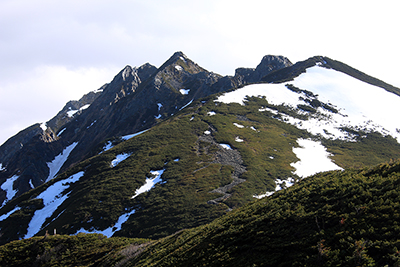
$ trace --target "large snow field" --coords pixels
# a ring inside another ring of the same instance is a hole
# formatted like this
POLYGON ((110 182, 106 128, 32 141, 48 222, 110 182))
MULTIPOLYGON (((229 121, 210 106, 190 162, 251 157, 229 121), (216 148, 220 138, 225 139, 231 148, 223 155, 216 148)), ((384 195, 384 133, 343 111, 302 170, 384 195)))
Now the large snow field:
POLYGON ((320 134, 326 138, 341 139, 352 139, 339 128, 346 126, 353 128, 357 128, 380 132, 385 135, 389 134, 395 138, 400 142, 400 121, 397 117, 400 112, 400 97, 379 87, 365 83, 346 74, 331 69, 327 69, 319 66, 315 66, 310 68, 304 73, 287 83, 275 84, 259 84, 249 85, 234 91, 221 95, 216 102, 245 104, 246 96, 265 96, 268 102, 273 105, 279 105, 283 104, 291 107, 295 107, 300 104, 308 104, 303 100, 311 98, 305 94, 294 92, 288 89, 285 85, 292 84, 301 89, 310 91, 317 95, 317 99, 323 103, 330 104, 340 112, 335 114, 319 106, 318 111, 327 117, 315 117, 308 120, 304 121, 286 116, 285 120, 299 128, 307 130, 314 134, 320 134))
POLYGON ((61 168, 68 158, 69 155, 76 146, 78 143, 79 142, 74 142, 63 150, 60 154, 56 156, 52 162, 48 162, 47 164, 49 169, 49 175, 45 182, 47 182, 54 178, 57 174, 61 168))
POLYGON ((35 235, 40 231, 42 226, 46 219, 52 216, 52 215, 63 202, 68 198, 68 194, 63 194, 64 191, 70 187, 70 183, 76 183, 84 174, 83 170, 73 175, 66 179, 62 180, 56 182, 50 186, 44 191, 35 198, 38 199, 42 199, 44 206, 42 209, 36 210, 28 226, 27 233, 24 238, 29 238, 35 235))

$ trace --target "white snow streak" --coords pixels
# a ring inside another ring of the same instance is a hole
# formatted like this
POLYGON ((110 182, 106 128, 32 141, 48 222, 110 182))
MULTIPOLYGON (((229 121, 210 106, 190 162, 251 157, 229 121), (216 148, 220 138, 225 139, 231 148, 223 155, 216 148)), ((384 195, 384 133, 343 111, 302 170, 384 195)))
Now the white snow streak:
POLYGON ((6 219, 12 214, 17 211, 21 209, 20 207, 15 207, 14 209, 7 213, 0 216, 0 221, 2 221, 6 219))
POLYGON ((7 202, 13 198, 18 191, 13 189, 14 182, 20 177, 17 175, 15 175, 10 178, 9 178, 1 185, 1 189, 5 191, 6 193, 6 198, 3 202, 1 207, 0 208, 4 206, 7 202))
POLYGON ((233 123, 236 127, 240 128, 244 128, 244 126, 237 123, 233 123))
POLYGON ((93 233, 102 234, 108 237, 111 237, 114 233, 118 231, 122 228, 122 224, 126 222, 128 220, 129 216, 136 212, 133 210, 129 212, 121 215, 118 219, 114 226, 111 226, 104 230, 95 230, 97 229, 89 230, 85 230, 83 227, 76 232, 75 234, 82 233, 93 233))
POLYGON ((70 106, 69 111, 66 112, 68 117, 72 118, 77 112, 82 111, 86 109, 91 105, 89 104, 87 104, 83 106, 78 110, 72 110, 70 106))
POLYGON ((76 146, 78 143, 79 142, 74 142, 63 150, 60 154, 56 156, 52 162, 48 162, 47 164, 49 168, 49 175, 45 182, 47 182, 54 178, 57 174, 61 168, 68 158, 69 155, 76 146))
POLYGON ((131 154, 129 153, 124 153, 122 154, 118 154, 115 159, 111 162, 111 167, 115 167, 116 166, 121 162, 128 158, 131 154))
POLYGON ((65 128, 63 128, 57 135, 57 137, 60 137, 62 133, 67 129, 65 128))
POLYGON ((70 187, 70 183, 76 183, 84 174, 83 170, 73 175, 66 179, 57 182, 48 187, 45 191, 38 195, 36 199, 43 199, 44 209, 36 210, 29 224, 28 228, 27 233, 24 238, 29 238, 35 235, 40 231, 42 226, 46 219, 52 216, 52 215, 57 209, 68 197, 68 195, 63 195, 63 192, 70 187))
POLYGON ((147 129, 133 134, 122 136, 121 139, 125 141, 130 139, 131 138, 132 138, 145 132, 149 130, 150 129, 147 129))
POLYGON ((185 108, 190 105, 193 101, 195 99, 193 99, 190 101, 185 105, 179 109, 179 111, 185 108))
POLYGON ((4 168, 1 162, 0 165, 0 171, 6 170, 5 166, 4 168))
POLYGON ((150 173, 154 176, 156 177, 152 178, 146 178, 145 184, 139 188, 135 191, 135 195, 131 197, 133 199, 137 197, 139 195, 146 192, 150 191, 155 185, 156 184, 162 182, 161 177, 165 169, 161 169, 163 170, 150 171, 150 173))

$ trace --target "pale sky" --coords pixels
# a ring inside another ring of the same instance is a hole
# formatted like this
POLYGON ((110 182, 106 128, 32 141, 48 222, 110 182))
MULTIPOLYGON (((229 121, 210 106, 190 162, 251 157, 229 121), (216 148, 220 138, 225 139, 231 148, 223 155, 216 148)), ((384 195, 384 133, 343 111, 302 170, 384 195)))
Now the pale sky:
POLYGON ((85 93, 97 89, 111 80, 125 65, 138 66, 148 62, 158 67, 176 51, 182 51, 191 59, 206 69, 224 75, 232 75, 237 67, 256 67, 264 55, 282 55, 288 57, 293 63, 317 55, 327 56, 345 63, 395 86, 400 87, 400 77, 398 65, 400 61, 398 29, 400 19, 397 0, 368 1, 348 0, 325 1, 297 0, 264 1, 260 0, 204 0, 200 1, 180 0, 25 0, 0 0, 0 144, 19 131, 35 123, 48 121, 70 100, 77 100, 85 93))

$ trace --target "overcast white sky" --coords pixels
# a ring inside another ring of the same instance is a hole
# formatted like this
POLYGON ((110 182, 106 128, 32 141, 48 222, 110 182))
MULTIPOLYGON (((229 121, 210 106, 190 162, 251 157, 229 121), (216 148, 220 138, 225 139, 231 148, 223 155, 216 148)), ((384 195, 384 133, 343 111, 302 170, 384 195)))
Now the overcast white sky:
POLYGON ((270 54, 287 56, 293 63, 317 55, 324 55, 343 62, 400 88, 399 63, 400 59, 398 29, 400 19, 397 0, 370 1, 366 0, 338 0, 334 1, 288 0, 273 1, 265 0, 204 0, 200 1, 180 0, 0 0, 0 144, 19 131, 37 122, 45 122, 54 116, 68 100, 77 100, 84 94, 97 88, 110 81, 125 65, 138 66, 148 62, 158 67, 176 51, 182 51, 190 58, 206 69, 224 75, 233 75, 236 67, 256 67, 264 55, 270 54))

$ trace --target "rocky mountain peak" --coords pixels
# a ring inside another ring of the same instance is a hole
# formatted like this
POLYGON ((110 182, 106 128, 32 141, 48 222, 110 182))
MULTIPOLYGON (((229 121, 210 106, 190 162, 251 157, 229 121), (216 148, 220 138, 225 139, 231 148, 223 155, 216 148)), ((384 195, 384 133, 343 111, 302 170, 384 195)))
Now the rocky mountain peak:
POLYGON ((252 83, 258 81, 263 77, 267 75, 273 71, 285 68, 293 65, 289 59, 285 57, 281 56, 271 55, 264 56, 259 65, 255 68, 239 68, 235 70, 235 77, 242 83, 252 83))

